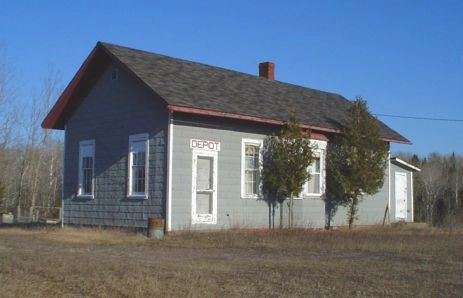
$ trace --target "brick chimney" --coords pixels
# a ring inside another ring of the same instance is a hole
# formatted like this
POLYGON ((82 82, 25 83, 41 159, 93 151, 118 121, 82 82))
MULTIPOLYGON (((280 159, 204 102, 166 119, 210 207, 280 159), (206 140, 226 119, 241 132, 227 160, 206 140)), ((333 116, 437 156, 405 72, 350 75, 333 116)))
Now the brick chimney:
POLYGON ((275 67, 274 63, 270 62, 263 62, 259 64, 259 76, 267 79, 273 81, 274 79, 274 73, 275 67))

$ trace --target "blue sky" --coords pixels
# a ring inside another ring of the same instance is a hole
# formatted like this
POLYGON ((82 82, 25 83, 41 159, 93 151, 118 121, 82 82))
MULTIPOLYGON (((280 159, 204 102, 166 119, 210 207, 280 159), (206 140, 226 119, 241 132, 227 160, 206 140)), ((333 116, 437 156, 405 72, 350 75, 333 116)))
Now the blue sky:
MULTIPOLYGON (((62 73, 62 85, 67 84, 92 49, 99 40, 204 63, 256 75, 258 62, 275 61, 277 80, 340 94, 351 100, 361 95, 367 101, 372 113, 463 120, 463 1, 366 1, 240 1, 40 1, 2 0, 0 4, 0 45, 4 53, 3 57, 14 70, 14 80, 18 87, 18 100, 26 105, 46 75, 49 62, 62 73)), ((392 150, 426 155, 432 152, 463 154, 463 121, 437 121, 394 118, 379 116, 381 120, 411 140, 414 145, 393 145, 392 150)))

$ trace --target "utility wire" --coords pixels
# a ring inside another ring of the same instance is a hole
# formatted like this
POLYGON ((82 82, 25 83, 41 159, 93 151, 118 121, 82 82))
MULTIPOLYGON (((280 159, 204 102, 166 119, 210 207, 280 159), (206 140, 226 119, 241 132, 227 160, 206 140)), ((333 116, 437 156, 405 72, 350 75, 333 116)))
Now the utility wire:
POLYGON ((381 114, 376 113, 375 116, 385 117, 389 117, 407 119, 420 120, 431 121, 435 121, 454 122, 463 122, 463 119, 459 119, 441 118, 423 117, 407 116, 401 115, 381 114))

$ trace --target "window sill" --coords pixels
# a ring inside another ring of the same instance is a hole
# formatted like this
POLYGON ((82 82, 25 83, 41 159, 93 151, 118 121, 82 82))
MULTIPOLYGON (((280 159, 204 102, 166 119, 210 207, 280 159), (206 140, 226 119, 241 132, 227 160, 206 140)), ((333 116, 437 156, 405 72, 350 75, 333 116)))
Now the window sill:
POLYGON ((213 225, 217 224, 217 220, 216 218, 209 215, 195 215, 197 216, 193 219, 192 224, 206 224, 210 225, 213 224, 213 225))
POLYGON ((244 199, 262 199, 265 198, 261 195, 242 195, 241 198, 244 199))
POLYGON ((305 194, 301 197, 304 199, 319 199, 321 198, 323 194, 319 193, 318 194, 316 193, 308 193, 310 194, 305 194))
POLYGON ((127 199, 136 200, 144 200, 148 199, 148 196, 144 194, 139 194, 141 195, 127 195, 127 199))
POLYGON ((78 194, 74 197, 77 199, 83 199, 92 200, 94 199, 94 195, 92 194, 78 194))

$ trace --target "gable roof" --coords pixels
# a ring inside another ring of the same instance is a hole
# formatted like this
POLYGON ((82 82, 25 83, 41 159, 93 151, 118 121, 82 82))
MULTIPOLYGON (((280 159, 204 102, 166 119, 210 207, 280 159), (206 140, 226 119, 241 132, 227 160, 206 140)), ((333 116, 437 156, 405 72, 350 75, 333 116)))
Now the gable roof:
MULTIPOLYGON (((91 86, 94 81, 103 70, 103 66, 112 61, 132 74, 153 92, 163 99, 170 112, 182 112, 248 120, 258 122, 281 124, 286 120, 291 112, 295 111, 298 121, 304 126, 318 131, 341 132, 343 124, 347 119, 347 112, 351 102, 339 95, 277 81, 271 81, 261 77, 189 61, 106 43, 98 42, 93 50, 43 122, 43 128, 64 129, 65 123, 91 86)), ((409 143, 411 142, 381 122, 383 139, 400 143, 409 143)))

